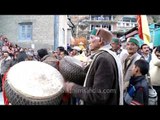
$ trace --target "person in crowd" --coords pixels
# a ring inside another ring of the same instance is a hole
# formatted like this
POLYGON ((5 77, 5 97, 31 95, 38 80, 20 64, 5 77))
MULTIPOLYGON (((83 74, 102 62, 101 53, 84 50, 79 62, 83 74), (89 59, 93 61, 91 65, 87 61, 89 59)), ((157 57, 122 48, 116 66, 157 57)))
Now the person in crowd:
POLYGON ((16 65, 14 64, 18 63, 18 59, 17 58, 19 54, 19 51, 15 51, 12 59, 12 64, 11 62, 12 65, 10 66, 16 65))
POLYGON ((7 51, 3 51, 3 59, 1 63, 1 67, 0 80, 0 89, 2 92, 2 79, 4 75, 8 70, 11 66, 12 61, 11 57, 10 57, 8 52, 7 51))
POLYGON ((149 86, 148 82, 146 78, 146 74, 148 74, 149 68, 149 64, 146 60, 142 59, 140 59, 136 61, 135 62, 132 68, 132 76, 129 81, 129 86, 127 87, 127 91, 125 91, 124 96, 124 104, 127 105, 148 105, 148 98, 149 90, 149 86))
POLYGON ((32 61, 37 59, 34 58, 34 54, 30 51, 28 51, 27 53, 26 51, 27 58, 24 60, 28 61, 32 61))
POLYGON ((71 57, 76 56, 81 54, 81 48, 78 46, 74 46, 72 49, 72 51, 70 51, 70 56, 73 56, 71 57))
POLYGON ((144 59, 149 62, 150 62, 152 58, 151 59, 151 54, 149 46, 147 44, 143 44, 141 47, 141 54, 144 59))
POLYGON ((152 53, 152 58, 150 62, 150 68, 149 72, 151 83, 154 89, 156 90, 158 98, 158 105, 160 105, 160 76, 159 78, 160 70, 160 46, 159 46, 155 47, 155 48, 152 53))
POLYGON ((58 46, 60 47, 57 47, 57 49, 55 53, 57 59, 60 60, 61 59, 60 54, 60 53, 64 51, 66 49, 62 46, 58 46))
POLYGON ((56 68, 57 69, 58 69, 58 65, 59 61, 57 58, 53 57, 53 55, 49 55, 47 49, 43 48, 41 50, 40 48, 37 52, 41 62, 47 63, 48 64, 56 68))
POLYGON ((25 61, 27 57, 27 55, 23 48, 20 48, 20 50, 17 56, 17 63, 22 62, 20 61, 25 61))
POLYGON ((67 51, 65 49, 64 51, 60 52, 60 60, 66 56, 68 56, 69 55, 67 51))
POLYGON ((124 82, 124 90, 128 87, 130 78, 131 78, 132 74, 132 68, 135 62, 136 61, 141 58, 141 55, 137 52, 139 48, 139 42, 136 38, 132 37, 130 37, 127 39, 126 48, 127 50, 129 55, 128 56, 125 60, 123 64, 123 68, 124 82))
POLYGON ((118 38, 114 37, 111 42, 111 48, 112 46, 111 50, 115 52, 120 59, 122 64, 123 62, 124 64, 125 59, 128 57, 128 53, 127 50, 122 48, 121 45, 121 40, 118 38))

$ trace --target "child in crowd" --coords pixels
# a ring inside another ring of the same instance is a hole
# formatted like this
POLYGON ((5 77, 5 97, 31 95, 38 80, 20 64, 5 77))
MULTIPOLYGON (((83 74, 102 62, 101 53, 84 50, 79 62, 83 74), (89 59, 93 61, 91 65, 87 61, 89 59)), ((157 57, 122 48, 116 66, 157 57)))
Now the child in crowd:
POLYGON ((146 80, 146 76, 144 76, 148 73, 149 69, 149 63, 146 61, 142 59, 138 60, 137 60, 134 65, 132 69, 132 76, 129 82, 129 86, 125 92, 124 93, 124 105, 148 105, 148 96, 149 92, 148 94, 149 88, 148 81, 146 80))

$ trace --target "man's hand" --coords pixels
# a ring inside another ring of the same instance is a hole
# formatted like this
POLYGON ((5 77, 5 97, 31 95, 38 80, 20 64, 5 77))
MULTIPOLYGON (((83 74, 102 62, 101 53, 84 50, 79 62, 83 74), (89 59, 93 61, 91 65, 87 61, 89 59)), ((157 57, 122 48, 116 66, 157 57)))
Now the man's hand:
POLYGON ((71 93, 72 87, 76 84, 72 82, 65 82, 64 85, 64 89, 66 93, 71 93))

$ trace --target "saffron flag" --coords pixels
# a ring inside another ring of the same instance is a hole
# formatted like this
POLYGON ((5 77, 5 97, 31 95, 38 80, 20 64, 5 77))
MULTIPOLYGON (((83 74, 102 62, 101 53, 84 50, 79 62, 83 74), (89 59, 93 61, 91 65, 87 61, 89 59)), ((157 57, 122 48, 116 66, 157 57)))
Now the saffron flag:
POLYGON ((137 20, 138 30, 139 36, 143 41, 144 39, 144 43, 148 44, 148 46, 151 40, 151 37, 148 24, 147 16, 145 15, 137 15, 137 20))

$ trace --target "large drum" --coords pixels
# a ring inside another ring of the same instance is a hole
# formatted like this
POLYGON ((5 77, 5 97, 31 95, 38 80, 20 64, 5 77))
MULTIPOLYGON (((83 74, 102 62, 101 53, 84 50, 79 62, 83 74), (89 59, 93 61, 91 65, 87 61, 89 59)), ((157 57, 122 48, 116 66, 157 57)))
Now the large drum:
POLYGON ((63 77, 57 69, 45 63, 36 61, 24 61, 17 64, 10 68, 9 72, 8 72, 4 87, 4 89, 6 93, 6 95, 9 101, 12 105, 59 105, 62 98, 62 96, 64 92, 64 81, 63 77))
POLYGON ((65 80, 68 81, 73 82, 80 85, 83 85, 85 79, 86 73, 83 69, 81 61, 73 57, 69 56, 65 56, 62 60, 60 60, 59 66, 59 70, 61 74, 62 74, 65 80))

